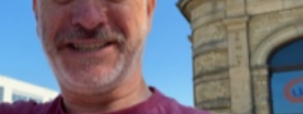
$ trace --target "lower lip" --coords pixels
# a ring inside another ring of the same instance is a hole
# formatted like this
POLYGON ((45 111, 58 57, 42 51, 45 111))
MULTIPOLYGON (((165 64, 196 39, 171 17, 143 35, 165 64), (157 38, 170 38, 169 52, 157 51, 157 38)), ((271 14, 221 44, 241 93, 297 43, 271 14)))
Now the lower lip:
POLYGON ((88 51, 78 51, 73 49, 67 48, 63 50, 62 51, 63 56, 68 56, 72 58, 79 58, 94 57, 103 57, 110 54, 111 53, 115 51, 116 44, 115 46, 115 44, 111 44, 107 46, 99 49, 98 50, 88 51))

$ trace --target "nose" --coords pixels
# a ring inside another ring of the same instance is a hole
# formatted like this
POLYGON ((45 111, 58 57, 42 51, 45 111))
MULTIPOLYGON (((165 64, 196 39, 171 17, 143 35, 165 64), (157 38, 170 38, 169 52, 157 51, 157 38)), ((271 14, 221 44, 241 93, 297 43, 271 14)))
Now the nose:
POLYGON ((88 30, 92 30, 96 28, 101 26, 105 26, 106 25, 108 20, 107 18, 106 11, 106 7, 100 5, 100 3, 95 3, 94 4, 95 0, 83 0, 86 2, 81 2, 75 9, 73 13, 72 22, 73 25, 78 25, 88 30))

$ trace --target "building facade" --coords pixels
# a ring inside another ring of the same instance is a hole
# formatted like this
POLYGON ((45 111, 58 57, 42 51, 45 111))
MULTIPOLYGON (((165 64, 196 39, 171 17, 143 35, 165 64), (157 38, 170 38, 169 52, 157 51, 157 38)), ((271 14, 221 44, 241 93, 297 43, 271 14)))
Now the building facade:
POLYGON ((33 100, 39 103, 41 103, 49 101, 56 97, 58 94, 57 92, 44 88, 37 86, 24 82, 13 79, 3 76, 0 75, 0 103, 3 102, 13 103, 14 102, 20 100, 33 100))
POLYGON ((177 5, 182 13, 189 23, 193 33, 188 37, 192 44, 193 55, 195 107, 216 112, 220 114, 303 114, 303 16, 303 0, 179 0, 177 5))

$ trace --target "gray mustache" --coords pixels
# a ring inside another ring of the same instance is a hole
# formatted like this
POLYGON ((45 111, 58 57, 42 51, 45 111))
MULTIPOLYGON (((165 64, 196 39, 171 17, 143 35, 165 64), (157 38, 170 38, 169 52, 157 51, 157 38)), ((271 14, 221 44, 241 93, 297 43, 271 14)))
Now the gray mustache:
POLYGON ((125 41, 126 40, 124 35, 122 34, 124 33, 119 32, 109 29, 100 28, 90 31, 82 29, 76 28, 72 29, 69 29, 71 30, 61 32, 56 35, 55 40, 56 42, 60 44, 63 43, 73 40, 82 39, 97 39, 103 41, 114 41, 120 44, 124 43, 125 41))

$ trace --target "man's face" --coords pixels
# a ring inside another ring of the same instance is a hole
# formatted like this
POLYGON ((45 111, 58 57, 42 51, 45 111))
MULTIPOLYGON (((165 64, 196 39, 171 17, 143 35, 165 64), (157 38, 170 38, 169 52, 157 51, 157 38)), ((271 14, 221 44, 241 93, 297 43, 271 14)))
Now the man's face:
POLYGON ((90 93, 104 91, 125 79, 127 74, 133 72, 134 68, 140 61, 146 35, 149 31, 154 5, 154 0, 34 0, 34 8, 37 19, 37 30, 39 35, 42 40, 43 46, 59 82, 62 88, 79 92, 92 92, 90 93))

